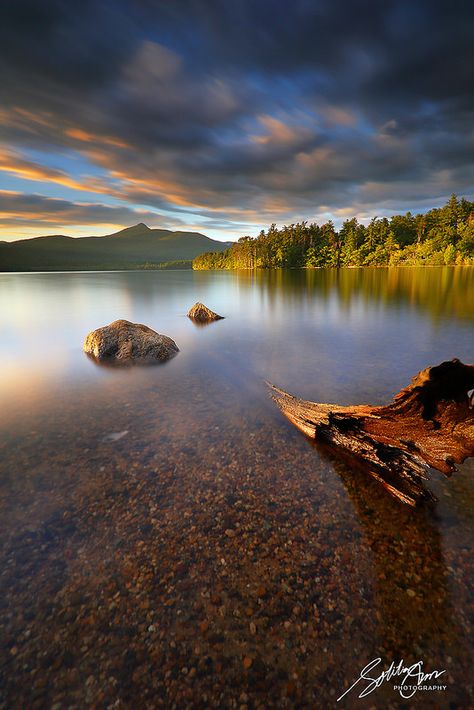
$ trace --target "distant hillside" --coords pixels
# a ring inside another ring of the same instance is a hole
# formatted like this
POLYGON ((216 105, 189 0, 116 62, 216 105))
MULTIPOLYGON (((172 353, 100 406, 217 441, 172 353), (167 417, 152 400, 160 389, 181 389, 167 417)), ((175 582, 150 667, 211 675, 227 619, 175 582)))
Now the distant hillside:
POLYGON ((0 242, 0 271, 34 271, 85 270, 151 268, 165 262, 179 262, 188 261, 207 251, 220 251, 228 248, 229 244, 213 240, 197 232, 177 232, 161 229, 152 229, 141 223, 113 234, 101 237, 86 237, 76 238, 60 235, 47 236, 21 240, 13 242, 0 242))

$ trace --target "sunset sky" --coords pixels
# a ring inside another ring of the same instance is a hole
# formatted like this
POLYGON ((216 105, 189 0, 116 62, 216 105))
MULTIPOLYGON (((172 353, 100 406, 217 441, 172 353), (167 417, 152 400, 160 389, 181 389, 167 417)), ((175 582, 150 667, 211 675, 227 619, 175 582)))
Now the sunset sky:
POLYGON ((337 0, 233 0, 223 1, 81 0, 3 0, 0 9, 0 240, 55 233, 78 235, 105 234, 138 222, 171 229, 193 229, 222 240, 257 234, 262 227, 304 219, 340 221, 353 214, 364 220, 371 216, 429 209, 444 202, 451 192, 474 198, 474 12, 472 2, 420 0, 373 1, 337 0))

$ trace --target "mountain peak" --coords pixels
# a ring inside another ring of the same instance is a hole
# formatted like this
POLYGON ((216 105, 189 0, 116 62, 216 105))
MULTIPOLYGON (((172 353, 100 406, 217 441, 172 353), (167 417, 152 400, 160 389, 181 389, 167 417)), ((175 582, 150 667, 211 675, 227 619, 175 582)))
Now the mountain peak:
POLYGON ((39 237, 25 240, 20 244, 13 242, 0 243, 0 271, 87 270, 103 269, 142 268, 145 264, 153 266, 167 262, 178 261, 189 261, 206 251, 221 251, 227 247, 224 243, 211 240, 204 235, 194 232, 173 232, 162 229, 151 229, 142 222, 114 234, 101 237, 79 237, 55 236, 39 237))
POLYGON ((116 235, 132 236, 135 234, 141 234, 152 231, 146 224, 142 223, 138 223, 138 224, 125 228, 109 236, 118 236, 116 235))

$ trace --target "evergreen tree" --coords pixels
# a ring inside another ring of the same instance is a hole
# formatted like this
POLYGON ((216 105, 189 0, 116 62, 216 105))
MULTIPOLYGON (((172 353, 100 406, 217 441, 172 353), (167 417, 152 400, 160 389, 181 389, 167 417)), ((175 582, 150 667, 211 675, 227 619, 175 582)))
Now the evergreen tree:
POLYGON ((396 215, 390 218, 373 218, 367 226, 358 223, 356 218, 346 220, 338 232, 331 221, 321 225, 304 221, 279 228, 273 223, 266 232, 262 230, 257 238, 243 237, 224 252, 202 254, 193 261, 193 269, 235 269, 320 267, 405 265, 426 264, 434 265, 441 264, 474 264, 474 203, 464 198, 459 199, 453 194, 443 207, 431 210, 425 214, 413 215, 409 212, 404 215, 396 215))

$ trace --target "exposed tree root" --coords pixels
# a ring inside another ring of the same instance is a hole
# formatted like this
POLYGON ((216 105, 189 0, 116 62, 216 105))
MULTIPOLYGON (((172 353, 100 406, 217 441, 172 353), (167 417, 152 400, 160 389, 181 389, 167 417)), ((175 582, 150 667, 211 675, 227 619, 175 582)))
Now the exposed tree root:
POLYGON ((377 407, 368 405, 346 406, 316 403, 299 399, 271 385, 272 397, 286 417, 309 438, 322 441, 356 456, 368 464, 368 473, 381 482, 390 493, 409 505, 415 505, 420 499, 434 497, 423 485, 423 480, 429 479, 429 467, 435 468, 450 477, 457 465, 474 454, 474 412, 472 406, 474 383, 474 365, 466 365, 455 359, 426 369, 417 374, 406 388, 402 389, 387 406, 377 407))

